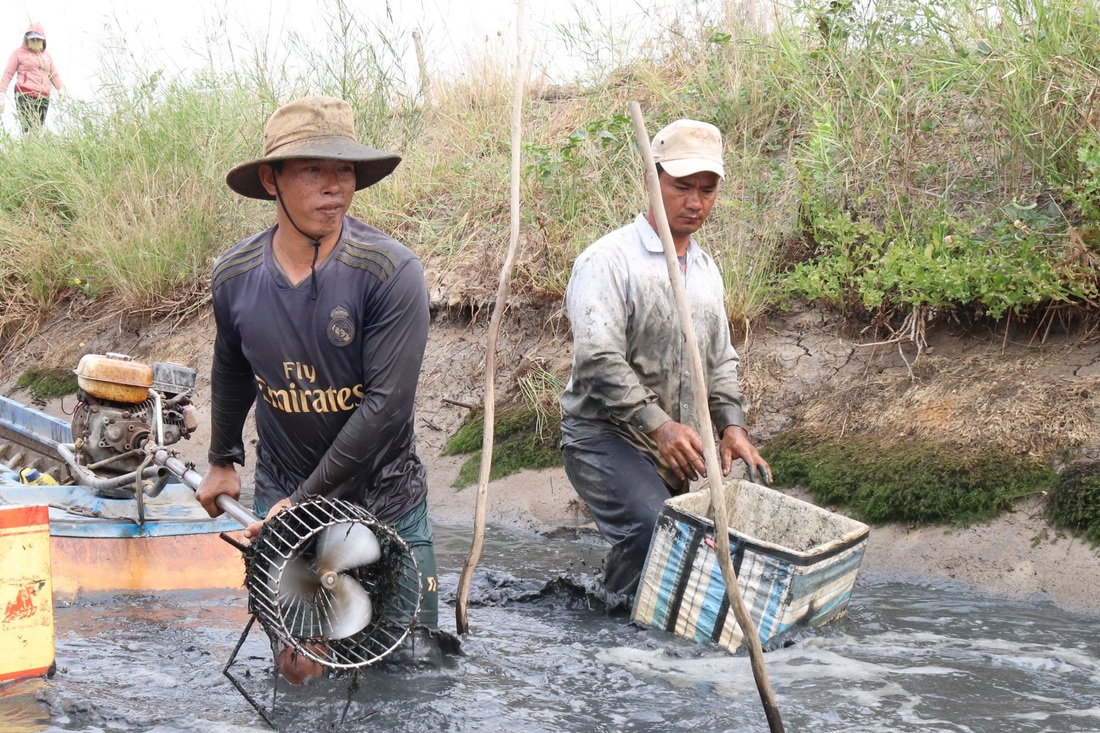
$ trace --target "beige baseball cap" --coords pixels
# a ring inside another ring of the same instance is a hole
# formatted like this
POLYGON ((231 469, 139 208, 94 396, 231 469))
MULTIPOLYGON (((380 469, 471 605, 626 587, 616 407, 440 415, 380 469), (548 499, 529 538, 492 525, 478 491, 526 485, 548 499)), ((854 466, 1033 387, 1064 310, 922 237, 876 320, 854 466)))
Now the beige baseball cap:
POLYGON ((230 188, 241 195, 252 198, 270 200, 274 199, 262 185, 259 175, 259 168, 274 161, 305 158, 343 160, 355 163, 356 190, 370 186, 392 173, 402 159, 398 155, 368 147, 356 141, 353 110, 347 102, 332 97, 312 96, 293 101, 276 110, 268 121, 263 138, 263 157, 236 166, 227 174, 226 181, 230 188))
POLYGON ((659 163, 668 174, 677 178, 689 176, 702 171, 715 172, 720 178, 724 178, 723 155, 721 135, 717 127, 708 123, 687 119, 681 119, 672 123, 658 132, 653 139, 651 147, 655 164, 659 163))

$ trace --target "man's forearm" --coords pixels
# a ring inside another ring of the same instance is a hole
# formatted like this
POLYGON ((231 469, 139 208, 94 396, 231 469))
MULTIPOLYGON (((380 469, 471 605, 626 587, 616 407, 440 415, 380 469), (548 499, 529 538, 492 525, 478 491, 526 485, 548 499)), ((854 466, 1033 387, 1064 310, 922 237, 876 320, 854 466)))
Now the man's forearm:
POLYGON ((243 428, 254 399, 254 392, 250 392, 252 384, 244 383, 241 389, 236 390, 237 395, 247 394, 251 397, 246 401, 238 397, 221 399, 212 394, 211 421, 211 435, 208 459, 211 466, 228 466, 234 463, 244 465, 245 457, 243 442, 243 428))

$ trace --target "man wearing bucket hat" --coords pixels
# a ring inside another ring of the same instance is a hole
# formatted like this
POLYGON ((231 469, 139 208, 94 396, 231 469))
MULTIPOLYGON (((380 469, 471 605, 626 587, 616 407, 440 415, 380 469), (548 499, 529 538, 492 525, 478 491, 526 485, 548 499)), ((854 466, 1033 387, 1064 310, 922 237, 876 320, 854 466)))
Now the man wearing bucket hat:
POLYGON ((53 60, 46 48, 45 30, 41 24, 32 23, 26 31, 21 45, 11 54, 0 84, 0 111, 4 106, 4 96, 14 77, 16 108, 23 135, 39 129, 44 125, 48 111, 51 88, 56 88, 59 98, 64 96, 64 87, 53 60))
MULTIPOLYGON (((604 538, 613 544, 604 565, 604 585, 609 591, 630 596, 636 591, 656 521, 666 498, 687 491, 691 481, 705 475, 703 448, 688 361, 653 207, 629 224, 596 241, 576 259, 567 289, 567 309, 574 335, 573 369, 561 399, 563 460, 569 480, 588 507, 604 538)), ((770 482, 770 468, 749 440, 745 418, 746 404, 738 385, 738 356, 731 345, 721 275, 714 261, 691 237, 700 229, 713 207, 724 172, 720 131, 711 124, 680 119, 658 132, 651 143, 664 205, 685 285, 705 372, 711 417, 720 440, 722 470, 727 476, 737 458, 745 461, 753 478, 758 470, 770 482)))
MULTIPOLYGON (((253 403, 258 436, 255 493, 256 513, 270 517, 286 506, 320 496, 338 497, 361 504, 380 521, 394 527, 411 548, 421 572, 422 597, 419 623, 429 630, 437 625, 438 605, 432 528, 427 517, 425 469, 414 450, 414 399, 429 327, 428 294, 421 264, 411 251, 377 229, 347 215, 354 192, 372 185, 394 172, 401 157, 357 143, 351 106, 339 99, 306 96, 276 110, 265 128, 263 157, 235 166, 226 176, 228 187, 244 197, 276 201, 276 225, 238 243, 215 261, 211 285, 217 331, 211 377, 212 407, 209 469, 196 494, 211 516, 221 513, 214 501, 222 493, 238 498, 242 487, 234 464, 245 464, 242 430, 253 403)), ((259 522, 245 530, 249 538, 259 534, 259 522)))

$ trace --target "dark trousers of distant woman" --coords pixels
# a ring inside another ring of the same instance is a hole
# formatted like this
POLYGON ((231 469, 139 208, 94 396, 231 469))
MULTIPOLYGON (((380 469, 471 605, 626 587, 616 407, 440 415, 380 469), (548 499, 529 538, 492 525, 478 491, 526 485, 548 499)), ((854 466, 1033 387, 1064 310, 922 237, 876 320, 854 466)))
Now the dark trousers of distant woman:
POLYGON ((44 125, 49 105, 49 96, 38 96, 17 92, 15 96, 17 115, 21 125, 22 131, 25 135, 38 130, 44 125))

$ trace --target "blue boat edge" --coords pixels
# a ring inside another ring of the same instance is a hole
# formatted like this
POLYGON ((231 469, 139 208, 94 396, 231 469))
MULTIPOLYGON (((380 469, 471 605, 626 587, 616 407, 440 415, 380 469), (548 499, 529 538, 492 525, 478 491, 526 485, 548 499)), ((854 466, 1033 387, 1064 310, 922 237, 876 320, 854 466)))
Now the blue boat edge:
MULTIPOLYGON (((229 532, 242 529, 237 522, 226 516, 210 518, 195 498, 192 490, 173 476, 156 498, 144 497, 145 522, 139 524, 137 502, 134 498, 121 499, 98 496, 92 488, 78 484, 30 485, 22 483, 18 472, 25 466, 11 466, 6 458, 0 462, 0 505, 28 506, 41 505, 49 506, 50 536, 85 538, 117 538, 160 537, 229 532)), ((33 442, 39 453, 56 455, 59 462, 64 462, 57 450, 58 445, 71 442, 71 429, 68 423, 7 397, 0 396, 0 426, 23 442, 33 442)))

